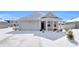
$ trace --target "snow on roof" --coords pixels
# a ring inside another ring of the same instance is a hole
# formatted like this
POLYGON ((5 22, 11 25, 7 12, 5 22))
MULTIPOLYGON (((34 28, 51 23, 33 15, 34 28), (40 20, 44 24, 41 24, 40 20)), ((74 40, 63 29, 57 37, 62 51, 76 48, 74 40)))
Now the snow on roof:
POLYGON ((20 20, 39 20, 42 16, 46 15, 41 12, 39 12, 34 14, 33 14, 29 16, 25 16, 19 19, 20 20))
POLYGON ((1 18, 0 17, 0 22, 7 22, 1 18))
POLYGON ((0 20, 0 22, 7 22, 4 20, 0 20))
POLYGON ((71 20, 67 20, 66 22, 78 22, 79 21, 79 17, 77 18, 75 18, 71 20))

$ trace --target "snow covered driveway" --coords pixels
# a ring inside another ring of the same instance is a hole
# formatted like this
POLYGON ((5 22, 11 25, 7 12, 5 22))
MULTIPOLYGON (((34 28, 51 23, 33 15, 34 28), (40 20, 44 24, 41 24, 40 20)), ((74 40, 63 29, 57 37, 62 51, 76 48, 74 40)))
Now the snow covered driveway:
POLYGON ((30 47, 35 46, 39 46, 39 40, 34 38, 33 35, 29 34, 14 34, 16 35, 11 35, 1 41, 0 42, 0 46, 7 46, 14 47, 19 46, 17 47, 21 46, 25 46, 30 47))
POLYGON ((47 32, 43 33, 39 31, 31 31, 33 32, 29 31, 14 31, 10 28, 5 28, 7 29, 0 29, 0 47, 53 47, 51 46, 56 47, 69 46, 75 46, 75 45, 70 43, 67 39, 65 33, 61 32, 47 32))

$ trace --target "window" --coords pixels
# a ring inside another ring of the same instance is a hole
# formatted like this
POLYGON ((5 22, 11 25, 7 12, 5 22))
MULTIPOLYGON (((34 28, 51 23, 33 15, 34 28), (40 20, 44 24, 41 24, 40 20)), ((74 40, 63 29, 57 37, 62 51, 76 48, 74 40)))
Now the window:
POLYGON ((48 24, 48 28, 49 27, 52 25, 48 24))
POLYGON ((54 24, 54 27, 56 27, 56 24, 54 24))
POLYGON ((56 25, 57 23, 55 20, 54 25, 54 27, 58 26, 56 25))
POLYGON ((14 24, 15 27, 18 25, 14 24))
POLYGON ((50 21, 47 22, 50 23, 50 21))
POLYGON ((54 29, 55 32, 57 29, 54 29))
POLYGON ((48 27, 52 26, 51 25, 51 22, 49 20, 48 22, 48 27))
POLYGON ((77 24, 75 24, 75 28, 77 28, 77 24))

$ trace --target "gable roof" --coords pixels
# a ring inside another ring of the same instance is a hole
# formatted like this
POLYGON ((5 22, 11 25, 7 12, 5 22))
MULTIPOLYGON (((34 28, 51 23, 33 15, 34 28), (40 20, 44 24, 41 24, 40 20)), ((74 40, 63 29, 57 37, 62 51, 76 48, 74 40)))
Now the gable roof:
POLYGON ((0 22, 7 22, 1 18, 0 17, 0 22))
POLYGON ((43 17, 50 18, 60 18, 58 17, 53 14, 51 13, 53 12, 50 12, 46 14, 45 14, 41 12, 38 12, 31 15, 27 16, 25 16, 20 18, 19 21, 23 21, 24 19, 24 21, 29 20, 43 20, 40 18, 45 18, 43 17))
POLYGON ((69 22, 67 23, 72 22, 79 22, 79 17, 75 18, 71 20, 67 20, 66 22, 69 22))
POLYGON ((45 16, 41 17, 44 18, 59 18, 51 12, 48 12, 45 16))

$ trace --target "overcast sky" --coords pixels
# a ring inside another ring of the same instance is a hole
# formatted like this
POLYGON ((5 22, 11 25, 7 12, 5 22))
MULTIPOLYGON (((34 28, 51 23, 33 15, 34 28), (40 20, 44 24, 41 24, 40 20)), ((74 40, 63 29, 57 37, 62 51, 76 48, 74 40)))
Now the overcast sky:
MULTIPOLYGON (((0 18, 3 18, 4 20, 8 19, 12 20, 10 19, 15 18, 17 19, 21 17, 30 15, 35 13, 38 12, 48 13, 48 11, 0 11, 0 18)), ((79 17, 79 11, 51 11, 51 12, 64 20, 69 20, 73 18, 79 17)))

